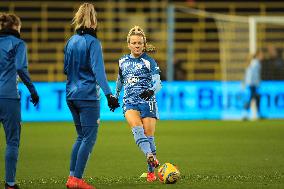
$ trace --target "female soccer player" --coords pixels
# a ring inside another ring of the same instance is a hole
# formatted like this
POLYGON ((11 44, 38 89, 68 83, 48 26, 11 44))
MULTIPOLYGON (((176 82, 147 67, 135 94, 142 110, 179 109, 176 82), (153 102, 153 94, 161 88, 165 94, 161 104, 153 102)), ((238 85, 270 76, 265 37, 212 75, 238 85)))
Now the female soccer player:
POLYGON ((5 131, 6 139, 6 145, 7 143, 5 158, 5 189, 16 189, 20 188, 15 183, 16 167, 17 163, 21 129, 21 112, 20 97, 17 86, 18 75, 31 93, 31 102, 36 106, 39 101, 39 97, 35 88, 30 79, 27 67, 28 65, 26 43, 20 38, 21 21, 19 17, 13 14, 0 13, 0 122, 2 122, 5 131))
POLYGON ((154 140, 154 137, 156 121, 159 117, 155 95, 161 88, 160 74, 160 70, 154 59, 147 55, 147 52, 152 52, 156 49, 147 45, 146 37, 143 31, 138 25, 129 30, 127 38, 128 47, 132 53, 122 56, 119 60, 119 72, 117 80, 116 92, 116 96, 118 99, 122 86, 124 86, 123 111, 126 119, 131 128, 136 143, 145 155, 148 163, 148 168, 147 181, 150 182, 157 180, 153 169, 159 166, 159 162, 156 158, 156 148, 154 140))
POLYGON ((69 39, 65 47, 64 68, 64 72, 67 76, 66 91, 67 104, 72 114, 78 136, 72 150, 70 168, 70 175, 66 184, 67 188, 86 189, 93 189, 94 187, 86 183, 82 178, 85 167, 89 156, 96 141, 100 115, 99 86, 101 87, 107 98, 110 109, 112 111, 119 106, 118 100, 112 95, 110 88, 107 82, 104 65, 101 44, 96 35, 96 29, 97 25, 96 12, 93 5, 88 3, 84 3, 79 8, 73 19, 73 23, 75 26, 76 34, 69 39))

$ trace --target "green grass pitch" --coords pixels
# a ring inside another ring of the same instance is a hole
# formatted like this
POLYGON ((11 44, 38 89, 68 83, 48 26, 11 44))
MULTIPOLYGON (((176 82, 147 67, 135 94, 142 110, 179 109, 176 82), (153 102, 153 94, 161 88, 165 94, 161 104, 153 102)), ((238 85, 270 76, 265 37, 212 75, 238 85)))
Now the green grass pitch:
MULTIPOLYGON (((173 188, 178 189, 219 188, 284 188, 284 120, 265 120, 252 122, 224 121, 159 121, 157 125, 156 138, 158 157, 161 163, 172 162, 179 167, 182 177, 175 185, 166 185, 158 182, 148 183, 139 177, 146 169, 145 159, 136 146, 130 130, 125 122, 112 122, 102 121, 99 131, 98 139, 85 171, 85 177, 87 181, 93 184, 99 189, 118 189, 173 188)), ((63 189, 69 172, 69 159, 72 145, 75 138, 75 130, 72 123, 58 122, 52 123, 24 123, 22 129, 20 152, 17 175, 17 179, 22 189, 63 189)), ((4 176, 4 160, 5 140, 4 131, 1 125, 0 132, 0 188, 3 188, 4 176)))

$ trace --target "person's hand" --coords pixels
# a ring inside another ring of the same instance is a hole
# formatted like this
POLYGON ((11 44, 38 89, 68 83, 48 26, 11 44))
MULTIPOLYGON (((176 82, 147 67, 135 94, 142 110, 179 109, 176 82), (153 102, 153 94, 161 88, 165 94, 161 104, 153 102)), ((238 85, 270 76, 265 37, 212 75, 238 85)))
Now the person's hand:
POLYGON ((109 94, 107 95, 106 95, 108 103, 109 109, 110 107, 110 111, 114 112, 115 109, 119 107, 120 107, 120 105, 117 98, 110 94, 109 94))
POLYGON ((143 91, 139 96, 141 99, 142 97, 142 99, 147 101, 148 100, 153 96, 154 92, 153 90, 147 89, 143 91))
POLYGON ((29 100, 33 103, 34 107, 35 105, 36 107, 39 102, 39 97, 37 93, 36 92, 31 94, 31 99, 29 100))

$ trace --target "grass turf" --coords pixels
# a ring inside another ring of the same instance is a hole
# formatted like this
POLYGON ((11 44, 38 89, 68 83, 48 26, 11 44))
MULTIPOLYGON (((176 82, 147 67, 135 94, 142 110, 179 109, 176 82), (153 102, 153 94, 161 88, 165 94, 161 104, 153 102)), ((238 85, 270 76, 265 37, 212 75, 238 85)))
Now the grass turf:
MULTIPOLYGON (((273 188, 284 188, 284 123, 280 120, 267 120, 251 122, 223 121, 158 121, 156 133, 156 143, 160 162, 171 162, 178 165, 182 176, 178 183, 171 185, 162 184, 158 182, 148 183, 143 179, 139 179, 140 174, 146 171, 145 159, 135 144, 130 130, 125 122, 102 122, 99 131, 98 139, 86 169, 85 174, 86 180, 93 184, 99 189, 116 189, 173 188, 177 189, 198 188, 273 188)), ((23 123, 20 152, 17 174, 17 179, 22 189, 31 189, 35 188, 48 189, 63 189, 68 174, 69 160, 72 145, 76 135, 72 123, 23 123)), ((3 188, 4 172, 4 159, 5 141, 4 132, 1 126, 0 133, 0 188, 3 188)))

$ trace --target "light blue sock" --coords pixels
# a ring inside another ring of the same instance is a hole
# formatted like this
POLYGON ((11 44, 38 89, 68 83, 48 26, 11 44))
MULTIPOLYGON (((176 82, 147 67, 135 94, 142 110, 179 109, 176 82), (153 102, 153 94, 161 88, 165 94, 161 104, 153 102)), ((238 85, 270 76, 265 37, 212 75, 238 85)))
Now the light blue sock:
POLYGON ((132 132, 134 136, 135 141, 138 146, 145 155, 146 157, 147 155, 148 154, 152 152, 151 149, 150 144, 148 139, 145 135, 144 130, 142 126, 136 126, 132 128, 132 132))
POLYGON ((156 156, 156 147, 154 139, 154 136, 147 136, 147 137, 149 141, 151 150, 153 155, 156 156))
MULTIPOLYGON (((149 141, 151 150, 153 155, 156 157, 156 147, 154 139, 154 136, 147 136, 147 137, 149 141)), ((150 164, 148 162, 148 172, 154 172, 155 168, 150 164)))

